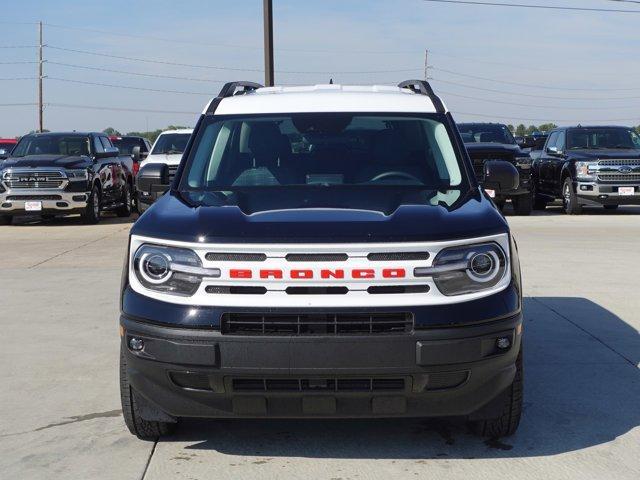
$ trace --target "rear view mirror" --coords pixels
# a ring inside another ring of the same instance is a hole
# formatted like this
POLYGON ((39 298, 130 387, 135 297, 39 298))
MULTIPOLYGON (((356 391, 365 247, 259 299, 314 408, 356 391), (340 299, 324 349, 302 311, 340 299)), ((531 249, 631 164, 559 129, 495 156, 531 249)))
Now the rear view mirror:
POLYGON ((169 167, 165 164, 153 163, 144 165, 141 167, 136 178, 136 184, 138 192, 164 192, 169 189, 170 185, 169 174, 169 167))
POLYGON ((484 176, 483 187, 488 190, 492 190, 498 193, 505 192, 517 189, 519 186, 519 173, 515 166, 506 161, 493 160, 485 162, 484 167, 484 176))

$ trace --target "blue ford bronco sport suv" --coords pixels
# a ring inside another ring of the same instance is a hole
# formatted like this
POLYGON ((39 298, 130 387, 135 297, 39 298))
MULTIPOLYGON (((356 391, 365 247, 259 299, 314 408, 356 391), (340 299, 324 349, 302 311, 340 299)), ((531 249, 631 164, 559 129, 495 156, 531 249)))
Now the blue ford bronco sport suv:
MULTIPOLYGON (((206 107, 193 132, 171 184, 166 164, 143 165, 137 181, 144 191, 168 191, 132 226, 121 292, 121 391, 124 420, 132 433, 145 440, 168 433, 181 417, 275 417, 286 418, 465 417, 479 434, 496 437, 514 433, 522 410, 522 294, 517 247, 504 218, 478 183, 453 118, 427 82, 411 80, 394 87, 322 85, 307 87, 265 87, 251 82, 230 82, 206 107)), ((518 186, 518 172, 509 162, 486 162, 484 188, 511 191, 518 186)))

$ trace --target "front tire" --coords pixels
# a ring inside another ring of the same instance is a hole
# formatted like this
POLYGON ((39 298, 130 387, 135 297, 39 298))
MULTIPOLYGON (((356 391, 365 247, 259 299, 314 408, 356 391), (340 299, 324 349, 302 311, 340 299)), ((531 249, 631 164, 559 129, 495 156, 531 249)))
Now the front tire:
POLYGON ((511 199, 515 214, 519 216, 527 216, 531 214, 532 208, 532 198, 530 194, 525 194, 512 197, 512 201, 511 199))
POLYGON ((8 215, 1 215, 0 218, 0 225, 11 225, 12 223, 13 217, 8 215))
POLYGON ((97 185, 94 185, 91 193, 88 200, 84 211, 81 215, 84 224, 96 224, 100 221, 101 215, 101 198, 100 191, 97 185))
POLYGON ((133 204, 131 191, 131 187, 127 182, 123 195, 122 202, 122 206, 118 207, 116 211, 117 216, 120 217, 125 218, 130 216, 133 210, 133 204))
POLYGON ((129 383, 127 371, 127 366, 126 357, 121 345, 120 360, 120 392, 123 417, 126 425, 130 432, 142 440, 155 440, 164 435, 170 434, 176 425, 166 422, 152 421, 148 421, 141 418, 135 395, 129 383))
POLYGON ((515 433, 519 425, 521 419, 523 403, 523 394, 524 374, 523 369, 522 346, 516 360, 516 374, 512 383, 508 388, 504 395, 504 401, 500 415, 495 418, 487 420, 482 420, 470 422, 470 426, 474 433, 481 436, 493 438, 497 438, 511 435, 515 433))
POLYGON ((563 186, 562 192, 563 196, 562 200, 565 213, 569 215, 578 215, 582 213, 582 206, 578 202, 577 194, 575 192, 573 188, 573 183, 570 177, 566 177, 564 181, 563 186))
POLYGON ((548 202, 542 197, 538 194, 537 189, 536 180, 532 179, 531 187, 531 191, 532 205, 533 210, 542 211, 546 209, 548 202))

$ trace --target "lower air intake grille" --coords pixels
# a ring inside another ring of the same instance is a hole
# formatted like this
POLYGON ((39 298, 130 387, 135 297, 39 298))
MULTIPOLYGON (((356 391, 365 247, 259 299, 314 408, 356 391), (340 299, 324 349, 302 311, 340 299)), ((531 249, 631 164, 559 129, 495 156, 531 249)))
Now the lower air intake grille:
POLYGON ((392 334, 406 334, 413 331, 414 321, 411 313, 400 312, 396 313, 352 314, 345 313, 327 314, 265 314, 231 313, 223 314, 221 328, 222 334, 245 335, 369 335, 392 334))
POLYGON ((259 378, 233 378, 231 382, 233 391, 238 392, 361 392, 394 391, 403 391, 405 387, 405 378, 337 378, 283 378, 279 379, 259 378))

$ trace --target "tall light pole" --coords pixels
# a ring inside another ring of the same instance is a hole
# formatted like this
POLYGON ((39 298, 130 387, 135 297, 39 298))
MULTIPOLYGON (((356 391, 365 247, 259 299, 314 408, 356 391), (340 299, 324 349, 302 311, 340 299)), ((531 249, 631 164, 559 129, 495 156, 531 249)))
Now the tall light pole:
POLYGON ((265 74, 265 86, 274 86, 274 67, 273 44, 273 15, 272 0, 263 0, 264 33, 264 52, 265 74))

